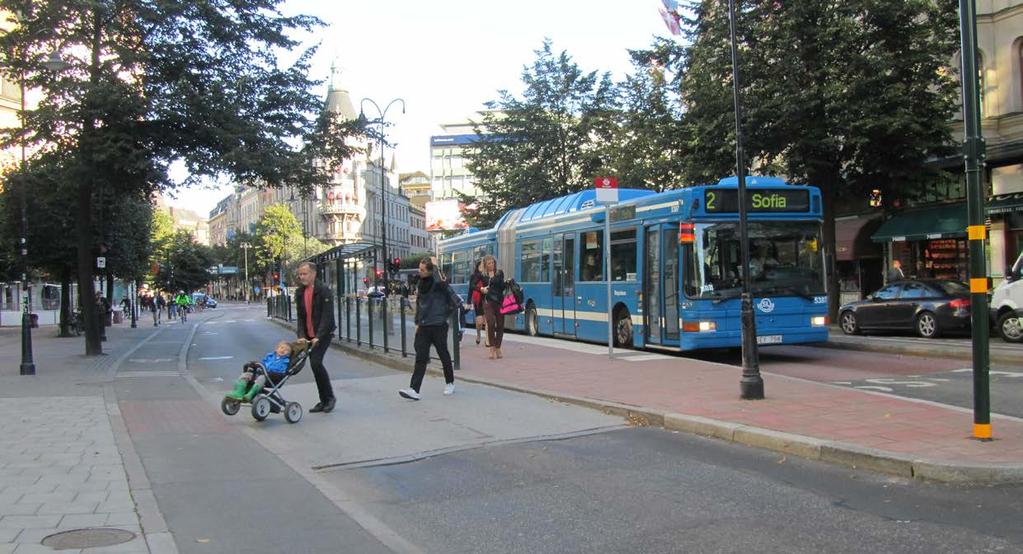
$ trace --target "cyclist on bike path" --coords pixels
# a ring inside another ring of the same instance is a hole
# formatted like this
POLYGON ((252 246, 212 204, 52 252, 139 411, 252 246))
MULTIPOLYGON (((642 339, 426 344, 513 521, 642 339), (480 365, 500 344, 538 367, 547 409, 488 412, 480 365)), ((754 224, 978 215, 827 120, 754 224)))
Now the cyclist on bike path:
POLYGON ((174 302, 178 307, 179 314, 182 319, 182 324, 186 319, 186 315, 189 308, 190 302, 189 296, 185 294, 184 290, 179 290, 179 292, 175 298, 174 302))

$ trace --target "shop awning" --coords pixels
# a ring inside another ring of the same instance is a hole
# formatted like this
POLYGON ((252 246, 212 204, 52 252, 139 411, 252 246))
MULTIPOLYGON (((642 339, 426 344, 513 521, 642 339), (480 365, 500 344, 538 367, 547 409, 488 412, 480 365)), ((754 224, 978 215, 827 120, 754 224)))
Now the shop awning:
POLYGON ((967 211, 965 203, 947 204, 899 213, 886 221, 881 226, 871 237, 874 242, 904 241, 911 241, 966 236, 967 218, 967 211))
POLYGON ((881 257, 880 247, 870 241, 870 236, 882 224, 882 219, 877 215, 868 217, 863 216, 839 219, 835 220, 836 246, 836 261, 852 261, 864 257, 881 257))
POLYGON ((994 196, 986 203, 986 213, 992 215, 1014 213, 1023 213, 1023 192, 1012 193, 994 196))

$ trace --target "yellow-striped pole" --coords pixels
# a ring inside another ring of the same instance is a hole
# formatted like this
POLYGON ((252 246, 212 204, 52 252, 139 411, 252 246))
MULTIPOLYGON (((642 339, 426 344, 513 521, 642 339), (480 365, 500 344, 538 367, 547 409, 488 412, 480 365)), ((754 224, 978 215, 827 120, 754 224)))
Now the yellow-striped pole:
POLYGON ((965 132, 964 152, 968 207, 968 225, 971 307, 974 401, 973 439, 988 441, 992 439, 990 416, 989 349, 988 279, 985 255, 986 228, 984 222, 984 195, 981 184, 981 173, 985 151, 981 130, 976 59, 977 53, 976 30, 976 0, 960 0, 961 59, 965 132))

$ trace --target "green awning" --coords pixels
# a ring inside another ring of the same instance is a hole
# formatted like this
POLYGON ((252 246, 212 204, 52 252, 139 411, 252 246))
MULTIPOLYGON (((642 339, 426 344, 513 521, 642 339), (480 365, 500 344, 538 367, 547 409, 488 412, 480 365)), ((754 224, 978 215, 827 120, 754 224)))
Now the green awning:
POLYGON ((1007 214, 1017 212, 1023 213, 1023 192, 1011 193, 994 196, 986 203, 986 213, 990 215, 995 214, 1007 214))
POLYGON ((870 238, 876 242, 901 241, 911 241, 966 236, 967 220, 967 209, 965 203, 959 204, 947 204, 899 213, 884 222, 870 238))

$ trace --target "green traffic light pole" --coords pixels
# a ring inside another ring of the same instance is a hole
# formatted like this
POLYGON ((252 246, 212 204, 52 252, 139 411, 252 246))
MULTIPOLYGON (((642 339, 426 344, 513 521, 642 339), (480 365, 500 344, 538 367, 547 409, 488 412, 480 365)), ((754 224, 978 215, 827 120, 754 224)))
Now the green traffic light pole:
POLYGON ((764 398, 764 384, 759 368, 755 316, 753 309, 751 290, 748 226, 748 209, 746 200, 745 167, 741 126, 742 108, 740 93, 740 77, 736 36, 735 0, 728 0, 729 18, 736 134, 736 167, 737 171, 741 260, 743 274, 740 316, 741 320, 742 372, 740 383, 740 395, 742 399, 757 400, 764 398))
POLYGON ((989 315, 987 294, 989 289, 984 246, 986 237, 984 210, 984 197, 981 180, 981 173, 985 152, 985 144, 981 133, 977 69, 976 8, 976 0, 960 0, 961 58, 965 138, 964 151, 968 206, 968 225, 971 307, 974 410, 973 438, 984 441, 992 440, 990 416, 989 351, 989 315))

